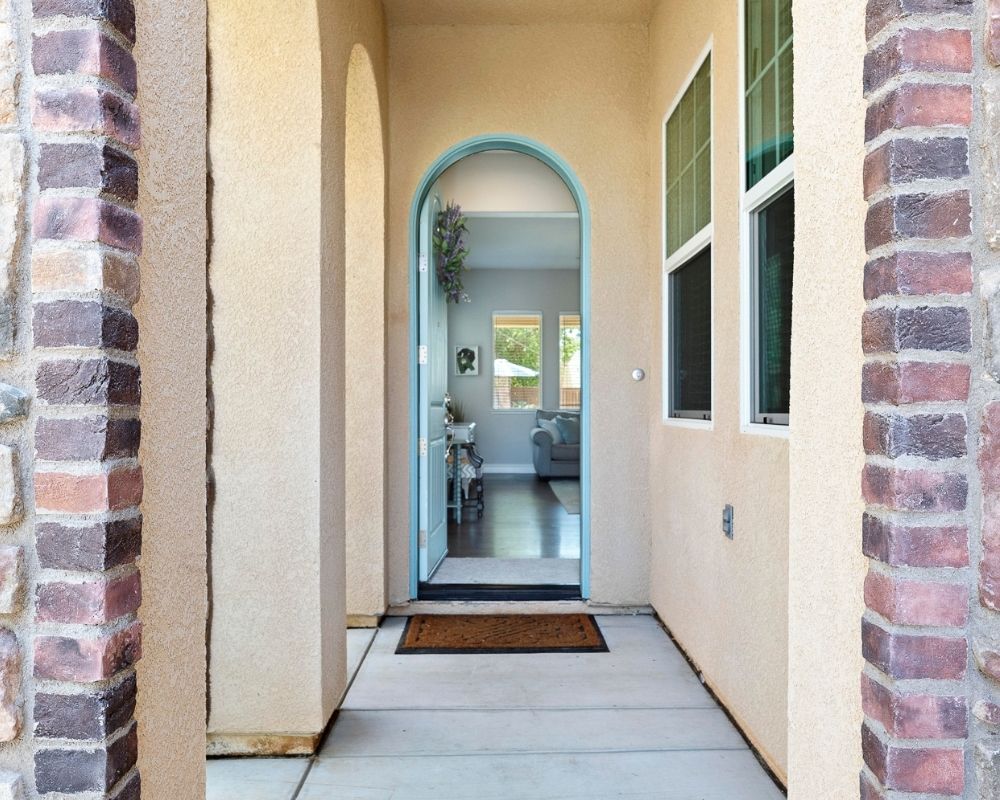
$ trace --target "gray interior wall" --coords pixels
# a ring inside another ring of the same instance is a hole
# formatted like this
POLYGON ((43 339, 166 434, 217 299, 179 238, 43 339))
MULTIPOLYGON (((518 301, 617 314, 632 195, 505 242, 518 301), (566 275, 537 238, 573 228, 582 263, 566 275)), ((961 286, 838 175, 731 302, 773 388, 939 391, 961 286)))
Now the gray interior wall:
POLYGON ((579 270, 475 269, 466 273, 464 283, 472 302, 449 306, 449 391, 453 398, 461 402, 466 420, 477 422, 476 437, 478 449, 486 461, 486 469, 498 465, 530 465, 532 460, 529 436, 534 420, 534 411, 493 411, 492 406, 492 365, 493 361, 492 316, 494 312, 537 312, 543 315, 542 383, 544 407, 559 408, 559 315, 566 313, 578 313, 580 304, 579 270), (456 346, 479 346, 480 371, 478 376, 455 376, 453 353, 456 346))

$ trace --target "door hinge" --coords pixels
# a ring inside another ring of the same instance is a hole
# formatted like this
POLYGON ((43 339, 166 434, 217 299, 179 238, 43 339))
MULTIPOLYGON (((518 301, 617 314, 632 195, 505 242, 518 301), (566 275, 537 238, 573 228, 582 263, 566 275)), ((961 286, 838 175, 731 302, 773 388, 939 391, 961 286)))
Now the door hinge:
POLYGON ((428 456, 428 442, 426 438, 420 437, 418 440, 418 454, 421 456, 428 456))
POLYGON ((427 254, 419 256, 418 268, 420 273, 425 273, 428 271, 429 261, 427 254))
POLYGON ((418 546, 422 548, 426 548, 428 541, 428 536, 426 530, 420 530, 418 534, 418 546))
POLYGON ((429 351, 427 345, 420 345, 418 348, 418 365, 427 365, 429 360, 429 351))

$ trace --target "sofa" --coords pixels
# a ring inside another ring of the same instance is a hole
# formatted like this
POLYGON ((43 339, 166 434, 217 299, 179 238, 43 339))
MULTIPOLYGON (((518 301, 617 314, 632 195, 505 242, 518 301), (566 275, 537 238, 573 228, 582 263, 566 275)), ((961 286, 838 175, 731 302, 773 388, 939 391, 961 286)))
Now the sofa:
POLYGON ((535 426, 530 434, 533 452, 533 463, 537 475, 543 479, 580 476, 580 443, 565 443, 555 424, 556 417, 575 419, 579 428, 580 412, 568 411, 555 411, 537 410, 535 417, 535 426))

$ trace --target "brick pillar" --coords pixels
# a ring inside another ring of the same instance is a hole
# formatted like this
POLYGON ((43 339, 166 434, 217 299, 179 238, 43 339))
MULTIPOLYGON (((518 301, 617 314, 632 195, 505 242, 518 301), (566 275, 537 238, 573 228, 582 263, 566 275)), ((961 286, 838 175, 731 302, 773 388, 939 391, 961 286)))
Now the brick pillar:
POLYGON ((37 792, 129 799, 138 798, 135 664, 140 656, 140 586, 137 562, 140 549, 142 473, 138 463, 140 378, 136 354, 138 330, 131 308, 137 297, 138 256, 141 249, 141 220, 135 209, 139 175, 133 152, 139 143, 136 66, 131 52, 136 38, 132 0, 33 0, 32 58, 33 114, 38 190, 33 216, 32 327, 36 401, 34 484, 36 548, 40 571, 34 589, 35 634, 32 667, 37 686, 34 702, 34 784, 37 792))
POLYGON ((969 440, 975 306, 973 299, 972 210, 969 133, 972 122, 974 57, 971 0, 869 0, 867 25, 868 45, 864 79, 868 106, 864 187, 869 203, 866 231, 865 295, 863 397, 866 407, 863 437, 866 459, 862 482, 867 509, 863 523, 863 548, 869 560, 862 637, 865 670, 861 680, 864 712, 861 798, 968 797, 967 755, 970 588, 971 582, 969 440))

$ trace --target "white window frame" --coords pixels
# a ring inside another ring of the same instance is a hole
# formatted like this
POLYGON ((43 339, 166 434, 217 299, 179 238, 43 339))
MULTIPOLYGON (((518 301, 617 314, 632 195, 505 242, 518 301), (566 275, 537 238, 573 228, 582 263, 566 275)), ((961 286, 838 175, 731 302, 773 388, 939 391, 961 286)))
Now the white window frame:
POLYGON ((582 348, 583 342, 582 327, 582 313, 578 311, 561 311, 558 315, 558 366, 559 370, 558 381, 558 386, 559 398, 558 409, 561 411, 582 412, 582 392, 583 388, 582 361, 582 348), (570 408, 562 406, 562 353, 561 349, 562 337, 562 318, 576 316, 580 321, 581 355, 581 385, 579 390, 581 394, 581 405, 577 408, 570 408))
POLYGON ((539 310, 502 311, 498 310, 492 312, 490 329, 491 347, 493 354, 490 364, 490 380, 489 385, 491 412, 497 414, 534 414, 545 407, 544 394, 544 376, 545 320, 543 312, 539 310), (496 329, 496 317, 506 317, 509 316, 534 316, 539 318, 539 333, 540 337, 538 378, 539 384, 539 404, 532 408, 518 408, 500 409, 495 407, 495 362, 497 358, 495 329, 496 329))
POLYGON ((788 439, 790 424, 767 424, 755 421, 758 391, 755 362, 757 349, 756 302, 754 297, 756 282, 755 270, 757 245, 756 221, 758 212, 794 184, 795 164, 794 152, 777 166, 748 191, 746 173, 747 139, 746 90, 747 86, 746 63, 746 0, 739 0, 739 126, 740 221, 739 238, 740 287, 740 428, 742 433, 788 439))
POLYGON ((704 430, 714 430, 716 396, 716 373, 715 276, 716 256, 713 244, 714 222, 716 215, 716 163, 715 110, 716 94, 713 49, 714 39, 710 37, 661 121, 661 182, 660 201, 662 274, 661 279, 661 333, 663 370, 661 415, 664 426, 704 430), (708 57, 713 57, 710 73, 710 162, 712 166, 712 180, 710 184, 711 221, 667 258, 667 218, 666 197, 667 181, 666 132, 667 124, 708 57), (670 289, 670 277, 672 273, 689 262, 707 248, 711 248, 710 267, 710 296, 711 300, 710 319, 711 335, 710 382, 712 390, 712 398, 709 410, 710 420, 671 416, 672 394, 672 379, 670 289))

